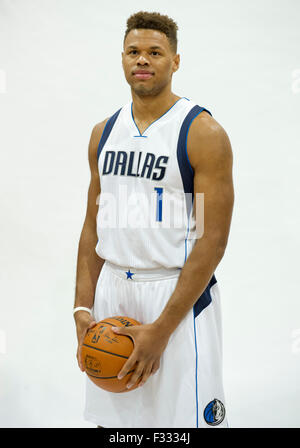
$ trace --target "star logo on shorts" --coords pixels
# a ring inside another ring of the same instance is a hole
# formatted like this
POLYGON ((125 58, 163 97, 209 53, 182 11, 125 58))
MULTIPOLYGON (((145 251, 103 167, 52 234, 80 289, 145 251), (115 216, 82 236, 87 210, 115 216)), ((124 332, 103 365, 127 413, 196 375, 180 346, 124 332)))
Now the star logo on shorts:
POLYGON ((130 269, 126 272, 125 272, 127 276, 127 279, 132 279, 132 277, 134 274, 135 273, 131 273, 130 270, 130 269))

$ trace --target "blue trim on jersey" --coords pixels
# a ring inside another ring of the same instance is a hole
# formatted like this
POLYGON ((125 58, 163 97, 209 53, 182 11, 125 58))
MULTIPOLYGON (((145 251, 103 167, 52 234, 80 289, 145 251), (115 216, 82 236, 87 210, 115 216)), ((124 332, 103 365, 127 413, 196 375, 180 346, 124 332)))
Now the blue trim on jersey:
POLYGON ((208 284, 206 288, 197 301, 194 305, 193 308, 194 314, 194 318, 196 318, 212 301, 211 295, 210 292, 211 287, 217 282, 215 275, 213 274, 209 283, 208 284))
POLYGON ((193 308, 194 333, 195 346, 196 360, 195 372, 196 394, 196 426, 198 429, 198 352, 197 348, 196 325, 196 318, 212 301, 210 292, 210 288, 217 282, 214 273, 208 285, 200 297, 194 305, 193 308))
POLYGON ((97 160, 99 160, 99 157, 102 150, 107 140, 116 121, 118 117, 121 110, 121 107, 115 114, 110 117, 106 123, 98 146, 97 156, 97 160))
MULTIPOLYGON (((193 319, 194 321, 194 331, 195 351, 196 358, 195 375, 196 395, 196 427, 198 428, 198 381, 197 374, 198 376, 198 360, 197 341, 196 335, 195 318, 195 312, 193 313, 194 315, 193 319)), ((185 239, 185 256, 184 263, 186 262, 187 256, 187 238, 189 231, 189 225, 190 215, 188 219, 188 224, 187 235, 185 239)))
MULTIPOLYGON (((177 159, 182 179, 184 191, 186 193, 192 193, 192 200, 194 197, 194 188, 193 184, 194 178, 194 172, 192 168, 188 157, 187 150, 187 143, 188 133, 191 125, 193 121, 202 111, 207 111, 211 116, 211 114, 206 108, 195 105, 190 111, 187 115, 182 124, 179 135, 177 147, 177 159)), ((189 217, 192 205, 192 201, 187 201, 187 213, 189 217)))
POLYGON ((136 137, 145 137, 145 138, 148 136, 143 136, 143 134, 141 134, 139 129, 134 119, 133 114, 133 110, 132 105, 133 107, 133 101, 131 104, 131 116, 134 123, 139 134, 138 136, 133 136, 136 137))
POLYGON ((198 390, 198 377, 197 379, 198 371, 198 358, 197 343, 196 332, 195 321, 195 317, 194 320, 194 334, 195 344, 196 362, 195 374, 196 390, 196 427, 198 428, 198 390))
POLYGON ((131 113, 132 119, 139 133, 139 137, 148 137, 143 135, 150 127, 151 126, 159 120, 171 110, 177 103, 178 102, 183 99, 187 99, 189 101, 187 98, 183 97, 181 98, 179 98, 166 112, 157 119, 152 122, 143 132, 144 133, 141 133, 134 119, 133 114, 133 101, 131 104, 131 113))

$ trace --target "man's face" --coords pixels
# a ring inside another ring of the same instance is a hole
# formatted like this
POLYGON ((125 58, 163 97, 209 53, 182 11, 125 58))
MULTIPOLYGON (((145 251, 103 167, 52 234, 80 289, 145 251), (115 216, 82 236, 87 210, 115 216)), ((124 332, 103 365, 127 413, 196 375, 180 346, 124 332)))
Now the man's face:
POLYGON ((167 84, 171 83, 173 73, 179 68, 180 57, 173 52, 170 46, 169 40, 165 34, 159 31, 148 29, 134 29, 129 32, 124 43, 124 51, 122 54, 122 63, 126 79, 134 92, 140 96, 154 96, 161 92, 167 84))

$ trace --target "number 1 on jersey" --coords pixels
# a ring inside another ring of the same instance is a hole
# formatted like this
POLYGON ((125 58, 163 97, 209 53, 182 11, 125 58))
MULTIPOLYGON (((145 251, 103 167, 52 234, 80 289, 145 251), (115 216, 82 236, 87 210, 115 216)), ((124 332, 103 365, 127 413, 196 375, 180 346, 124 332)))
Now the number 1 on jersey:
POLYGON ((162 200, 163 188, 159 187, 155 187, 154 189, 157 193, 156 211, 156 221, 161 222, 162 220, 162 200))

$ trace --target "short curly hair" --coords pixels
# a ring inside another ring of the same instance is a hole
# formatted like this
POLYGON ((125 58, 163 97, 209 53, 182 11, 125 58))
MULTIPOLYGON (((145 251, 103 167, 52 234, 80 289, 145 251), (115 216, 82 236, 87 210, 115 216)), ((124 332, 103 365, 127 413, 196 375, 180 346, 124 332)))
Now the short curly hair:
POLYGON ((172 50, 176 53, 177 51, 177 33, 178 27, 175 21, 166 15, 162 15, 156 12, 150 12, 140 11, 130 16, 127 21, 127 27, 124 38, 123 43, 124 43, 127 36, 130 31, 134 29, 150 29, 157 30, 165 34, 169 41, 172 50))

